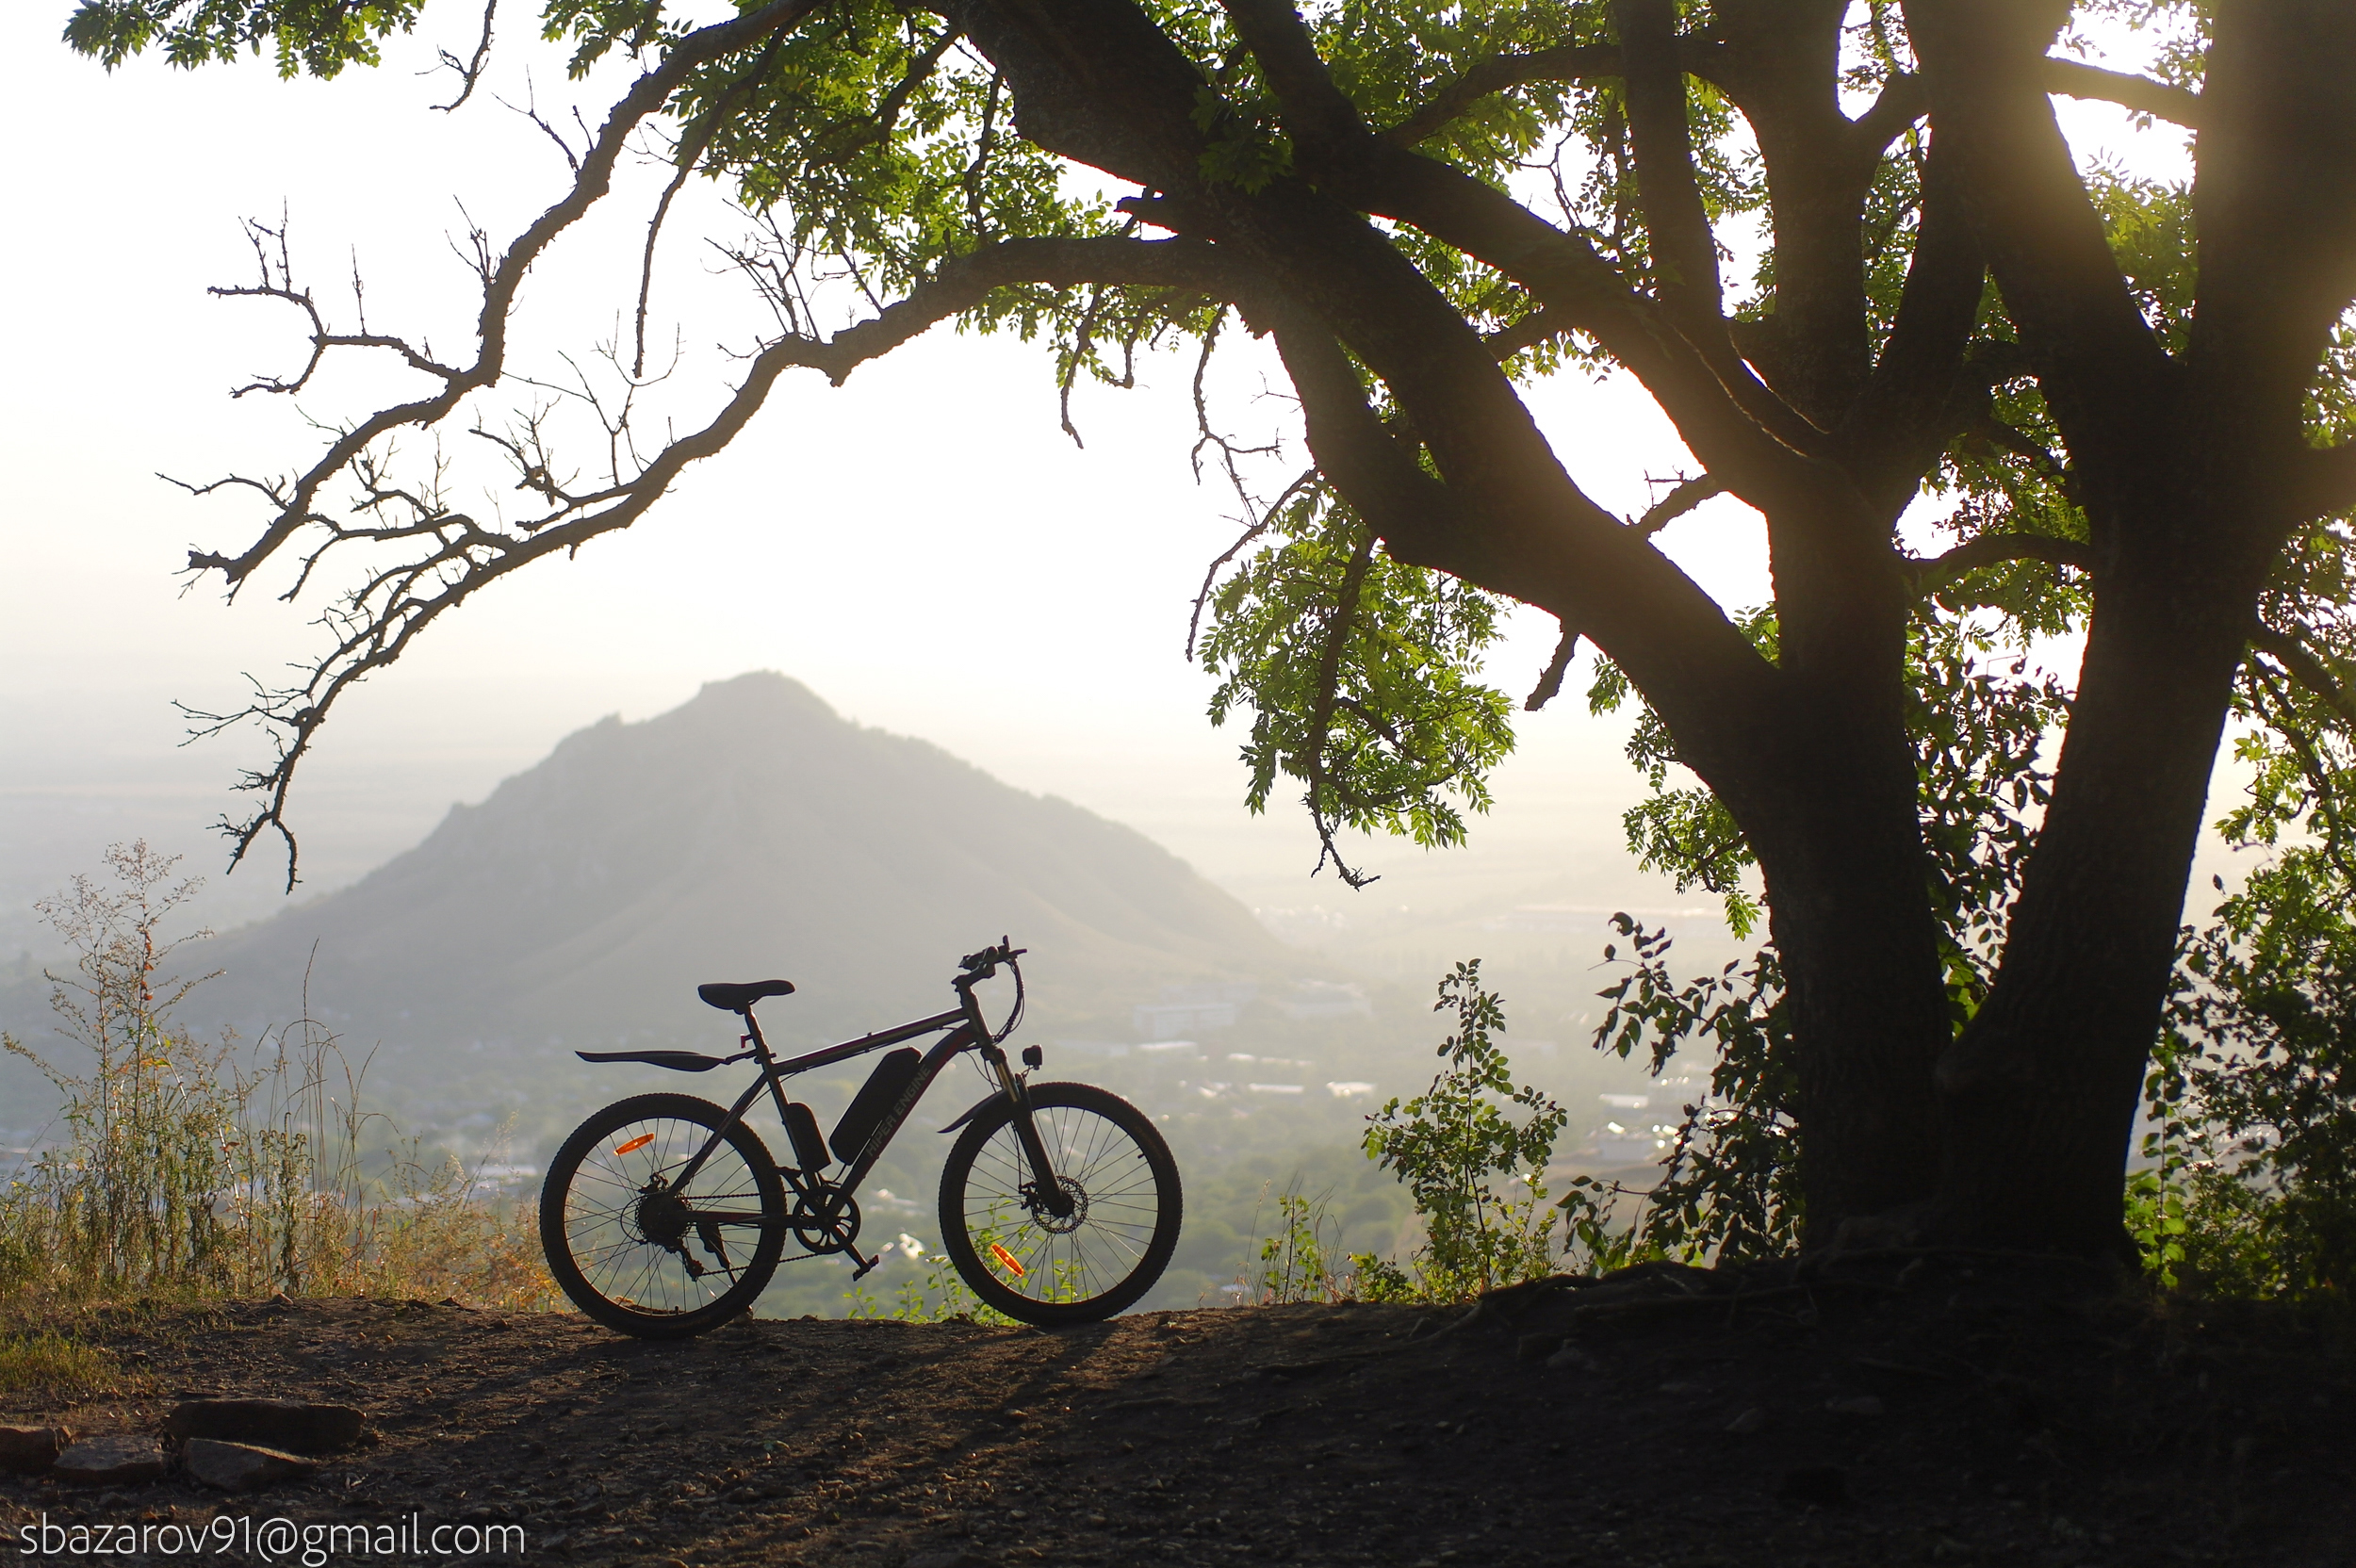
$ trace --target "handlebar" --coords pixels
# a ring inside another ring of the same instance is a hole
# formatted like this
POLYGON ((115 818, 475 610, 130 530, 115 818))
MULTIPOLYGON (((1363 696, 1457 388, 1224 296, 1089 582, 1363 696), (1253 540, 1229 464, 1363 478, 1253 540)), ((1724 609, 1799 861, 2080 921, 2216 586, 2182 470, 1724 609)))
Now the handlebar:
POLYGON ((963 956, 958 963, 964 974, 955 984, 960 985, 990 978, 999 963, 1011 963, 1028 951, 1012 947, 1006 938, 1002 937, 1001 943, 963 956))
POLYGON ((1024 988, 1019 958, 1028 950, 1012 947, 1008 939, 1002 937, 1000 944, 965 956, 960 961, 961 973, 952 981, 971 1021, 993 1043, 1002 1042, 1014 1029, 1022 1017, 1024 1004, 1024 988), (973 991, 974 987, 994 975, 999 965, 1003 963, 1011 971, 1015 983, 1015 997, 1004 1024, 993 1031, 985 1023, 973 991))

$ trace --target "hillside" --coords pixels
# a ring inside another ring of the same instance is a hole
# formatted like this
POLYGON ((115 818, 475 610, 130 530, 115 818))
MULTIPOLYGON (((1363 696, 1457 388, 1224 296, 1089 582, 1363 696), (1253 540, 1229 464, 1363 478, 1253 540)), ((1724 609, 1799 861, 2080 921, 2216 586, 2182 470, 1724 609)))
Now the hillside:
POLYGON ((576 733, 478 805, 458 805, 425 841, 354 885, 185 952, 189 968, 223 970, 184 1007, 188 1022, 254 1031, 299 1013, 307 972, 311 1013, 360 1046, 383 1045, 378 1070, 398 1078, 450 1051, 521 1055, 625 1042, 712 1044, 727 1024, 694 999, 699 981, 786 976, 801 988, 763 1012, 779 1043, 815 1042, 945 1006, 956 957, 1008 933, 1031 949, 1032 1019, 1049 1028, 1126 1021, 1130 1006, 1170 982, 1269 978, 1287 972, 1283 950, 1240 905, 1141 835, 1058 799, 1023 793, 926 743, 853 725, 794 680, 763 672, 712 684, 681 708, 637 724, 610 719, 576 733))

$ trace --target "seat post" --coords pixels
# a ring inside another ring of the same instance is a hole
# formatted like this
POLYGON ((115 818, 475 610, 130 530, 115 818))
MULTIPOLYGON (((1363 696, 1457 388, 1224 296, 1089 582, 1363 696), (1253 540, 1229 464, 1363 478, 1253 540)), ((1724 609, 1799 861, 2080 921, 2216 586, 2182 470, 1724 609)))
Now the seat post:
POLYGON ((740 1015, 746 1025, 748 1036, 762 1070, 762 1077, 770 1091, 774 1106, 781 1124, 790 1128, 792 1124, 787 1114, 787 1100, 776 1071, 774 1058, 753 1011, 752 1004, 748 1003, 740 1015))

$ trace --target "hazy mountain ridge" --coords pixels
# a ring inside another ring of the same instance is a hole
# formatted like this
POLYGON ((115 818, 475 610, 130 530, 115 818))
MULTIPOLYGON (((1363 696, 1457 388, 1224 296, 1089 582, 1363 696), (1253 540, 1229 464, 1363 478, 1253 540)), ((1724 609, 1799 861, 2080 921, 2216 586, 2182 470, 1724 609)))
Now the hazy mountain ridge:
POLYGON ((799 682, 763 672, 711 684, 684 706, 634 725, 610 718, 564 739, 541 763, 502 782, 481 805, 457 805, 424 841, 353 885, 184 951, 187 971, 224 970, 188 1001, 187 1022, 254 1031, 301 1012, 307 967, 310 1011, 357 1043, 404 1048, 381 1065, 400 1074, 411 1048, 612 1043, 623 1038, 711 1042, 726 1026, 693 998, 698 981, 785 976, 802 991, 765 1009, 764 1021, 783 1042, 839 1036, 951 1004, 946 984, 957 956, 1006 933, 1029 948, 1034 1018, 1048 1025, 1104 1026, 1171 980, 1279 977, 1294 965, 1246 907, 1142 835, 1060 799, 1017 791, 928 743, 848 723, 799 682))

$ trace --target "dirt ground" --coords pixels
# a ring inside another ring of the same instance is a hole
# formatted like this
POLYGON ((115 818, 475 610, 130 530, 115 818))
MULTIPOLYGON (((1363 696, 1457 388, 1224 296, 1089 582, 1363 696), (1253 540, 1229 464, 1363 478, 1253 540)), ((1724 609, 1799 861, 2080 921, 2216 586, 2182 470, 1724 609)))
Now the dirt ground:
POLYGON ((0 1477, 0 1553, 19 1558, 26 1522, 198 1521, 218 1513, 311 1521, 521 1524, 529 1559, 603 1565, 772 1563, 946 1568, 998 1564, 1799 1565, 1898 1564, 2356 1564, 2356 1368, 2345 1341, 2282 1315, 2157 1308, 2059 1270, 1944 1255, 1857 1260, 1837 1269, 1731 1278, 1663 1267, 1508 1292, 1468 1311, 1345 1304, 1145 1314, 1064 1332, 881 1321, 743 1321, 690 1343, 633 1342, 570 1315, 502 1315, 426 1304, 331 1299, 130 1315, 84 1327, 137 1370, 138 1393, 72 1405, 23 1395, 0 1421, 66 1423, 80 1432, 157 1430, 175 1398, 195 1395, 314 1398, 361 1406, 373 1432, 309 1478, 229 1497, 179 1476, 128 1490, 70 1490, 48 1478, 0 1477))

